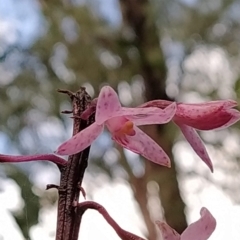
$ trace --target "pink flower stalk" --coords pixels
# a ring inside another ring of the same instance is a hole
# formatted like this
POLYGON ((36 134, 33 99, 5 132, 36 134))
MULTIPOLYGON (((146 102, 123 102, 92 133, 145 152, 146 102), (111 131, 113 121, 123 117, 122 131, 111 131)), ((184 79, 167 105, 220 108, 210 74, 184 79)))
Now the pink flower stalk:
POLYGON ((40 160, 50 161, 60 166, 62 166, 66 165, 67 161, 62 158, 57 156, 53 154, 48 154, 30 155, 22 156, 6 155, 0 154, 0 162, 10 163, 8 162, 15 163, 23 162, 36 161, 42 161, 40 160))
POLYGON ((81 151, 88 147, 101 133, 105 125, 112 135, 113 140, 122 146, 136 153, 140 154, 149 160, 162 165, 170 167, 170 162, 169 158, 160 146, 136 126, 154 124, 161 124, 169 122, 175 114, 176 110, 176 104, 172 103, 164 109, 160 109, 155 107, 143 108, 127 108, 121 107, 117 94, 111 87, 105 85, 101 90, 97 101, 95 119, 95 123, 80 132, 67 141, 60 145, 56 152, 57 154, 64 155, 70 155, 81 151))
POLYGON ((111 225, 119 237, 124 240, 146 240, 130 232, 126 231, 119 226, 115 220, 114 220, 103 206, 93 201, 84 201, 86 202, 77 203, 78 211, 83 212, 84 212, 88 209, 93 209, 98 211, 105 219, 109 225, 111 225))
POLYGON ((201 218, 197 221, 189 225, 187 228, 181 235, 178 233, 173 229, 166 223, 158 221, 156 223, 162 233, 163 240, 207 240, 211 235, 215 229, 216 227, 216 220, 206 208, 202 208, 200 212, 201 216, 201 218))
MULTIPOLYGON (((236 101, 230 100, 221 100, 219 101, 212 101, 205 103, 195 104, 191 104, 177 103, 177 110, 175 115, 172 120, 179 126, 183 134, 189 143, 197 154, 207 165, 213 173, 213 166, 205 147, 201 139, 195 129, 200 130, 205 130, 222 129, 230 126, 240 120, 240 113, 237 109, 231 109, 237 105, 236 101)), ((143 104, 138 107, 159 107, 160 109, 164 109, 173 103, 171 101, 159 100, 155 100, 143 104)))

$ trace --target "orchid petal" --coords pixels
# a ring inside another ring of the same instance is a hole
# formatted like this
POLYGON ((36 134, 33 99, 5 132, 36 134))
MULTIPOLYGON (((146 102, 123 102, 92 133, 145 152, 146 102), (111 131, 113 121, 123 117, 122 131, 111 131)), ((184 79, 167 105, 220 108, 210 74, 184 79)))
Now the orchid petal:
POLYGON ((219 128, 215 128, 215 130, 220 130, 228 127, 234 124, 240 120, 240 112, 238 110, 234 109, 230 109, 226 111, 230 114, 228 115, 231 115, 232 116, 230 120, 220 127, 219 128))
MULTIPOLYGON (((214 106, 223 107, 225 109, 231 108, 236 106, 239 104, 236 101, 229 99, 225 100, 221 100, 211 101, 200 103, 187 103, 183 105, 186 105, 196 107, 205 108, 206 106, 209 107, 214 106)), ((181 103, 180 103, 178 104, 183 104, 181 103)))
POLYGON ((212 172, 213 172, 213 166, 208 154, 204 145, 202 141, 197 132, 193 128, 181 123, 175 122, 180 128, 182 132, 186 139, 189 143, 200 158, 205 162, 212 172))
POLYGON ((153 101, 149 101, 145 103, 144 103, 137 107, 145 108, 146 107, 156 107, 162 109, 164 109, 171 104, 172 104, 172 101, 166 100, 151 100, 153 101))
POLYGON ((136 126, 144 125, 157 124, 163 124, 168 122, 172 119, 176 112, 177 108, 177 107, 176 103, 173 103, 164 109, 155 108, 151 107, 147 108, 135 108, 133 112, 132 109, 122 110, 124 111, 126 115, 125 117, 129 120, 133 122, 136 126), (128 115, 127 113, 128 111, 128 115))
MULTIPOLYGON (((233 117, 233 112, 232 113, 230 108, 236 105, 236 102, 231 100, 225 100, 223 101, 214 101, 206 103, 198 104, 178 104, 177 111, 174 120, 185 124, 197 129, 202 130, 208 130, 222 128, 226 123, 230 122, 233 117)), ((236 112, 234 112, 234 115, 236 115, 236 112)), ((237 119, 235 122, 239 120, 237 119)))
POLYGON ((201 218, 197 221, 189 225, 185 231, 183 232, 181 236, 173 229, 166 223, 158 221, 156 223, 161 231, 163 239, 166 240, 207 240, 215 229, 216 227, 216 220, 206 208, 202 208, 200 212, 201 216, 201 218))
POLYGON ((121 110, 121 105, 119 101, 117 93, 110 87, 108 86, 106 86, 101 89, 97 102, 95 119, 97 124, 102 124, 107 120, 113 117, 117 116, 116 113, 121 110))
POLYGON ((170 167, 171 164, 168 156, 158 144, 146 134, 138 128, 136 127, 134 128, 135 134, 134 136, 120 135, 118 135, 113 133, 113 139, 122 146, 132 151, 141 155, 147 159, 155 163, 165 166, 170 167))
POLYGON ((206 208, 202 208, 200 212, 201 216, 201 218, 197 221, 189 225, 187 229, 183 232, 181 236, 181 240, 207 240, 211 235, 214 230, 215 230, 216 226, 216 221, 215 219, 210 212, 206 208))
POLYGON ((163 239, 164 240, 181 240, 181 236, 172 228, 166 223, 164 222, 156 221, 157 226, 158 226, 161 231, 161 232, 163 239))
POLYGON ((66 165, 67 161, 64 159, 53 154, 46 154, 32 155, 20 156, 6 155, 0 154, 0 162, 8 162, 17 163, 21 162, 38 161, 50 161, 56 164, 61 165, 66 165))
POLYGON ((93 141, 100 135, 103 130, 104 125, 99 125, 95 123, 94 123, 89 126, 75 135, 67 141, 60 145, 57 150, 56 153, 60 155, 71 155, 80 152, 89 146, 90 146, 93 141))

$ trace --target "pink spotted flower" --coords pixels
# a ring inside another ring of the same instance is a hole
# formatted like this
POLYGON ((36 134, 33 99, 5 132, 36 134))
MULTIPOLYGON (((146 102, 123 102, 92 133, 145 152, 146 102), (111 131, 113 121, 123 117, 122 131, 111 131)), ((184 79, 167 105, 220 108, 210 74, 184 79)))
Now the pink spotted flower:
POLYGON ((189 225, 187 228, 181 235, 171 228, 167 223, 158 221, 156 223, 159 228, 160 229, 162 234, 163 240, 205 240, 209 239, 209 238, 215 229, 216 227, 216 221, 215 219, 210 212, 206 208, 202 208, 200 212, 201 216, 201 218, 197 221, 189 225))
POLYGON ((101 89, 97 102, 96 107, 95 122, 88 127, 77 134, 67 141, 60 145, 56 152, 57 154, 64 155, 70 155, 81 151, 90 146, 93 141, 100 135, 104 128, 105 125, 112 135, 112 139, 123 147, 141 155, 153 162, 170 167, 170 161, 168 156, 158 144, 137 127, 141 125, 156 124, 161 124, 169 122, 175 114, 176 110, 176 104, 172 103, 164 109, 160 109, 155 107, 143 108, 127 108, 121 107, 117 94, 110 86, 106 86, 101 89))
MULTIPOLYGON (((221 129, 229 127, 235 123, 240 120, 240 113, 237 109, 232 109, 238 104, 232 100, 221 100, 219 101, 212 101, 204 103, 195 104, 191 104, 177 103, 177 110, 175 115, 172 120, 179 126, 183 134, 194 150, 203 161, 207 164, 209 168, 213 171, 213 166, 205 147, 201 139, 195 129, 200 130, 206 130, 221 129)), ((145 103, 138 107, 159 107, 160 109, 164 109, 173 103, 171 101, 159 100, 156 100, 145 103)))

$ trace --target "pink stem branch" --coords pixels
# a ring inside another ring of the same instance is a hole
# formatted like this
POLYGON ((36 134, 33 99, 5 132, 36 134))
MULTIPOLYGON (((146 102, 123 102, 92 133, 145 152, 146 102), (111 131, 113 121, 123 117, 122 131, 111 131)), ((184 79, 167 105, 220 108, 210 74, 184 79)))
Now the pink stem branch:
POLYGON ((62 158, 57 156, 53 154, 46 154, 32 155, 20 156, 6 155, 0 154, 0 162, 6 162, 17 163, 22 162, 39 161, 49 161, 54 163, 60 166, 62 166, 66 165, 67 161, 62 158))
POLYGON ((109 214, 103 206, 95 202, 91 201, 84 201, 86 202, 78 203, 77 208, 78 206, 78 211, 82 214, 88 209, 93 209, 98 211, 113 228, 118 235, 122 240, 144 240, 144 239, 121 228, 116 222, 109 214))

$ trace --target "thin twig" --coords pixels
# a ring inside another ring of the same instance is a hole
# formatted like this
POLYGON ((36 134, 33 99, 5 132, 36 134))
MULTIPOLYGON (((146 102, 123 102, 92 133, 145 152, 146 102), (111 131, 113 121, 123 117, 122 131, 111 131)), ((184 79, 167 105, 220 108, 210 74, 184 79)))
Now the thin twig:
POLYGON ((109 214, 105 208, 101 205, 93 201, 86 201, 77 204, 77 212, 82 216, 84 212, 88 209, 93 209, 98 211, 112 227, 120 238, 123 240, 144 240, 144 239, 140 237, 121 228, 117 223, 109 214))

